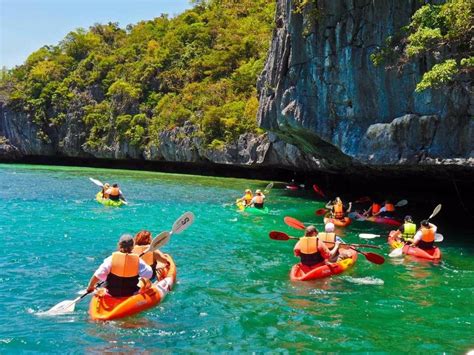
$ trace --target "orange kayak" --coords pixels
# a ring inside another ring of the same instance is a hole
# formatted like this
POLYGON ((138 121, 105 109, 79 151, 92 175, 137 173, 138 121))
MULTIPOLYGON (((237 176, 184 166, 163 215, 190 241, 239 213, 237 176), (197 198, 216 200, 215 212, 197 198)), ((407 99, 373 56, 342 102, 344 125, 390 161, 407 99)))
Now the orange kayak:
POLYGON ((348 252, 351 253, 351 257, 346 259, 341 260, 335 263, 328 265, 324 263, 315 265, 316 266, 310 267, 306 266, 300 263, 294 265, 291 270, 290 275, 290 279, 293 281, 305 281, 315 279, 323 278, 339 274, 345 271, 349 268, 354 265, 357 259, 357 252, 352 249, 347 249, 348 252))
POLYGON ((153 283, 151 287, 139 293, 129 297, 122 297, 118 298, 108 295, 104 289, 100 289, 92 298, 89 308, 89 313, 92 320, 109 320, 121 318, 133 315, 153 307, 162 301, 166 295, 172 288, 176 279, 176 266, 171 256, 165 254, 165 258, 168 260, 170 265, 164 270, 158 280, 153 283))
POLYGON ((348 226, 351 222, 351 218, 350 218, 347 216, 342 219, 331 218, 329 213, 324 216, 324 224, 326 224, 330 222, 332 222, 335 226, 344 227, 348 226))
POLYGON ((388 239, 388 243, 392 248, 396 248, 403 247, 402 252, 403 254, 408 255, 414 256, 418 258, 426 259, 431 260, 440 260, 442 255, 441 254, 441 250, 437 247, 432 248, 427 250, 408 245, 401 242, 396 239, 393 234, 397 231, 390 231, 388 239))

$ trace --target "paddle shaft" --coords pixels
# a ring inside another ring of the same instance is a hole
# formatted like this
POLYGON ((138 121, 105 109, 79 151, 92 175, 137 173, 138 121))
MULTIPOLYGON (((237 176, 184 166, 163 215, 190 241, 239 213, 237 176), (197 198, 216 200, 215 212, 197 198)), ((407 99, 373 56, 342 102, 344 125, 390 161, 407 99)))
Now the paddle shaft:
MULTIPOLYGON (((340 243, 340 245, 348 246, 361 247, 377 249, 381 249, 379 248, 381 247, 367 244, 354 244, 340 243)), ((288 236, 288 240, 289 239, 299 240, 300 238, 298 237, 288 236)), ((330 243, 329 241, 328 243, 330 243)))

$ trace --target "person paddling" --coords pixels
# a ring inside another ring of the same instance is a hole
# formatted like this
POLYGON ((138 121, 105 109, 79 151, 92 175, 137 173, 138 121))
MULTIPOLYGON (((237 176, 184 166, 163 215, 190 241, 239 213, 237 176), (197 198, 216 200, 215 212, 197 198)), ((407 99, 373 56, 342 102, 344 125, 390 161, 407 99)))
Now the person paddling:
POLYGON ((153 272, 150 266, 145 263, 139 256, 133 253, 134 241, 132 235, 125 234, 120 237, 118 244, 118 251, 114 253, 103 261, 103 262, 94 273, 90 280, 87 288, 87 292, 94 291, 96 283, 100 281, 106 281, 106 289, 109 294, 114 297, 127 297, 137 293, 140 289, 150 284, 149 279, 153 277, 153 272))
POLYGON ((382 207, 380 202, 374 200, 372 203, 372 204, 368 210, 363 213, 363 215, 367 217, 376 216, 379 214, 382 207))
MULTIPOLYGON (((153 271, 153 275, 152 279, 156 278, 157 272, 165 267, 170 264, 166 258, 165 258, 163 253, 157 249, 155 251, 151 251, 147 252, 141 256, 141 259, 147 263, 151 267, 153 271)), ((148 249, 152 241, 152 234, 148 231, 144 230, 137 233, 134 238, 134 247, 132 252, 140 256, 144 251, 148 249)))
POLYGON ((416 233, 416 225, 413 221, 411 216, 407 215, 404 219, 404 224, 399 227, 398 232, 394 236, 400 239, 402 242, 407 243, 413 243, 413 239, 416 233))
POLYGON ((344 220, 345 214, 350 212, 352 207, 352 202, 349 202, 347 209, 340 198, 341 197, 336 197, 335 201, 330 201, 326 204, 326 208, 331 210, 331 211, 333 218, 344 220))
POLYGON ((253 198, 253 195, 251 190, 249 189, 245 189, 244 196, 243 196, 239 199, 236 201, 242 201, 244 206, 248 206, 250 205, 253 198))
POLYGON ((109 183, 105 183, 102 188, 102 198, 107 199, 109 198, 109 195, 105 192, 110 188, 110 184, 109 183))
POLYGON ((373 215, 378 215, 382 217, 389 218, 394 218, 395 211, 395 207, 391 200, 385 200, 384 205, 380 210, 379 213, 373 215))
POLYGON ((294 255, 299 256, 301 260, 301 264, 309 268, 311 268, 319 264, 324 263, 328 261, 335 256, 338 250, 340 242, 336 241, 334 248, 330 251, 323 241, 318 236, 318 231, 312 224, 306 228, 304 237, 300 238, 294 248, 294 255))
POLYGON ((109 199, 112 200, 116 201, 123 200, 125 201, 125 197, 124 197, 122 192, 119 187, 118 184, 115 183, 105 191, 105 194, 107 194, 109 199))
POLYGON ((413 239, 413 245, 421 249, 426 250, 433 249, 434 247, 435 235, 437 231, 437 226, 431 223, 427 220, 422 220, 420 229, 416 233, 413 239))
POLYGON ((260 189, 257 189, 255 193, 255 196, 252 198, 251 203, 252 206, 259 209, 263 209, 264 208, 264 204, 265 196, 260 189))

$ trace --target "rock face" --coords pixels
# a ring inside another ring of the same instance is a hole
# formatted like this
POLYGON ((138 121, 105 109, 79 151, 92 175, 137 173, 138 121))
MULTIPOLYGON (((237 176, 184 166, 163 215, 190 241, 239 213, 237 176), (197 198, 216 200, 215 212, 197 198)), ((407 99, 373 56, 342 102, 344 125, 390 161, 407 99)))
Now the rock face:
POLYGON ((474 157, 474 97, 465 89, 455 86, 436 91, 431 89, 418 94, 414 91, 417 83, 426 69, 426 63, 422 61, 407 65, 402 72, 387 71, 382 67, 375 67, 370 60, 371 53, 384 43, 385 39, 410 21, 410 17, 420 5, 420 1, 412 0, 400 2, 396 0, 367 1, 363 0, 321 0, 309 2, 301 11, 295 11, 295 0, 277 0, 277 19, 268 60, 258 84, 260 95, 259 122, 262 127, 285 137, 307 152, 318 154, 324 145, 336 147, 344 155, 351 157, 353 161, 371 165, 432 163, 433 159, 449 163, 455 159, 471 165, 474 157), (299 145, 297 137, 313 135, 306 146, 299 145))

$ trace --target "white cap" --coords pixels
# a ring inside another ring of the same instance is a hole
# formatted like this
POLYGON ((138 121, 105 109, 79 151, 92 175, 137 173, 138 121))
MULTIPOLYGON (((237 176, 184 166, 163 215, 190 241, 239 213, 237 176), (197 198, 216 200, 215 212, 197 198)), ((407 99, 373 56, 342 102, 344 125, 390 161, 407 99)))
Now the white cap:
POLYGON ((326 233, 330 233, 334 232, 335 228, 335 225, 331 222, 330 222, 325 225, 325 231, 326 233))

